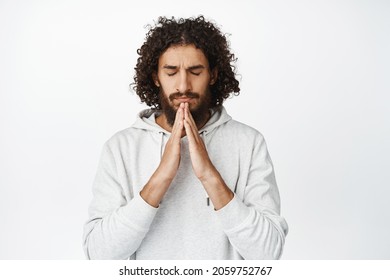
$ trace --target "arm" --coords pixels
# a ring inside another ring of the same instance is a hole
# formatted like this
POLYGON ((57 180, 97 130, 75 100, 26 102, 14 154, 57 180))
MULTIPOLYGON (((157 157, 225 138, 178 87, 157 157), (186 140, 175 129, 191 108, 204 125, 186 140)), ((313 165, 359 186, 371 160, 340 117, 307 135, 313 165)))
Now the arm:
POLYGON ((89 219, 84 228, 84 250, 88 259, 127 259, 136 252, 142 241, 148 232, 158 208, 159 204, 169 187, 176 174, 180 160, 180 146, 181 132, 183 129, 183 104, 179 109, 176 116, 176 120, 172 130, 172 134, 167 143, 159 166, 139 194, 134 194, 133 200, 127 201, 124 195, 122 187, 118 181, 117 170, 114 156, 107 143, 104 147, 95 181, 93 187, 93 200, 89 209, 89 219))
POLYGON ((258 142, 254 148, 244 197, 240 198, 236 196, 224 207, 216 212, 224 230, 235 249, 246 259, 278 259, 281 257, 286 236, 288 232, 288 226, 284 218, 280 216, 280 198, 274 174, 273 166, 267 150, 266 144, 263 138, 258 142))
POLYGON ((223 228, 231 243, 244 259, 279 259, 282 253, 285 237, 288 231, 288 227, 286 222, 280 215, 280 200, 273 169, 272 163, 268 153, 264 139, 261 137, 254 148, 244 196, 242 200, 235 196, 226 185, 223 179, 211 162, 204 144, 198 133, 194 122, 191 115, 188 111, 188 107, 186 104, 185 111, 185 128, 188 136, 191 159, 194 172, 201 182, 213 203, 215 209, 223 228))
POLYGON ((98 169, 93 186, 93 199, 89 209, 89 218, 84 227, 83 245, 87 259, 128 259, 138 248, 149 229, 157 210, 157 209, 149 205, 141 198, 139 194, 135 194, 134 198, 130 201, 126 201, 122 188, 117 178, 117 172, 114 157, 107 143, 106 143, 103 149, 98 169))

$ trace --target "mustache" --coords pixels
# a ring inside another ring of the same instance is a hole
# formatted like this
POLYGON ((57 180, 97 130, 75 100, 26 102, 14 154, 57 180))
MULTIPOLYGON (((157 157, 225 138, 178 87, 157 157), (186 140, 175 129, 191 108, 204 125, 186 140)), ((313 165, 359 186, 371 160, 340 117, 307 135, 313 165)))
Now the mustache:
POLYGON ((199 98, 199 94, 194 92, 188 92, 184 93, 176 92, 169 95, 169 100, 172 101, 174 100, 172 99, 181 98, 199 98))

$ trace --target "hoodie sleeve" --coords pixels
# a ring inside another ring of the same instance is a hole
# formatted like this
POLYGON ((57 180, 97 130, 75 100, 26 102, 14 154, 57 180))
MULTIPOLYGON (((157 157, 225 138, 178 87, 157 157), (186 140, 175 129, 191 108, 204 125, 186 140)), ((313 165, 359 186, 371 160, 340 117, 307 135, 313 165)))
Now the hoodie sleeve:
POLYGON ((280 216, 280 201, 279 192, 276 183, 273 166, 263 137, 261 136, 253 150, 247 181, 243 198, 239 197, 235 194, 234 198, 226 205, 223 208, 216 211, 223 228, 232 245, 244 259, 280 259, 283 249, 285 238, 288 232, 288 226, 284 218, 280 216))
POLYGON ((103 148, 96 176, 93 185, 93 198, 89 210, 89 218, 84 226, 83 245, 87 259, 128 259, 138 248, 148 231, 156 213, 157 209, 148 204, 140 197, 139 193, 135 194, 133 199, 127 201, 118 178, 117 168, 114 156, 107 142, 103 148))

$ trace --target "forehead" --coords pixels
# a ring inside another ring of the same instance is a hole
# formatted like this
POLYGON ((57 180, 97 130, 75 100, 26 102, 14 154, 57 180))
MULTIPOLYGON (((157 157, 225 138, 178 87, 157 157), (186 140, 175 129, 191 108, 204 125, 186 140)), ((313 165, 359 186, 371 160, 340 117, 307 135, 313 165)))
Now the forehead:
POLYGON ((198 49, 192 44, 188 45, 175 45, 170 47, 160 56, 159 61, 159 68, 165 65, 180 66, 188 67, 195 65, 202 65, 208 68, 208 61, 202 50, 198 49))

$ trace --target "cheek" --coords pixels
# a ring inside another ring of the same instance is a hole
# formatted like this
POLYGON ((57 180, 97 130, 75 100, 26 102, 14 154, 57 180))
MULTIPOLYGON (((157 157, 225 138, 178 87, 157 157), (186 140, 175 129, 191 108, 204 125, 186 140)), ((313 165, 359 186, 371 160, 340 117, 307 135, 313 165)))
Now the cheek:
POLYGON ((159 73, 158 76, 159 81, 163 84, 168 85, 172 84, 172 82, 173 84, 177 75, 173 76, 169 76, 165 73, 159 73))
POLYGON ((166 79, 159 77, 159 80, 160 88, 166 92, 168 91, 169 93, 169 90, 170 86, 171 86, 169 81, 166 79))
POLYGON ((209 80, 207 79, 205 79, 200 81, 195 85, 194 86, 194 91, 195 91, 203 95, 204 95, 205 93, 206 95, 209 90, 209 80))
POLYGON ((174 92, 175 92, 175 83, 171 79, 169 80, 163 80, 161 81, 160 79, 160 86, 164 91, 166 94, 170 94, 174 92))
POLYGON ((160 85, 160 90, 159 92, 160 96, 166 100, 168 101, 166 102, 170 102, 169 99, 169 92, 167 92, 165 88, 161 86, 160 85))

